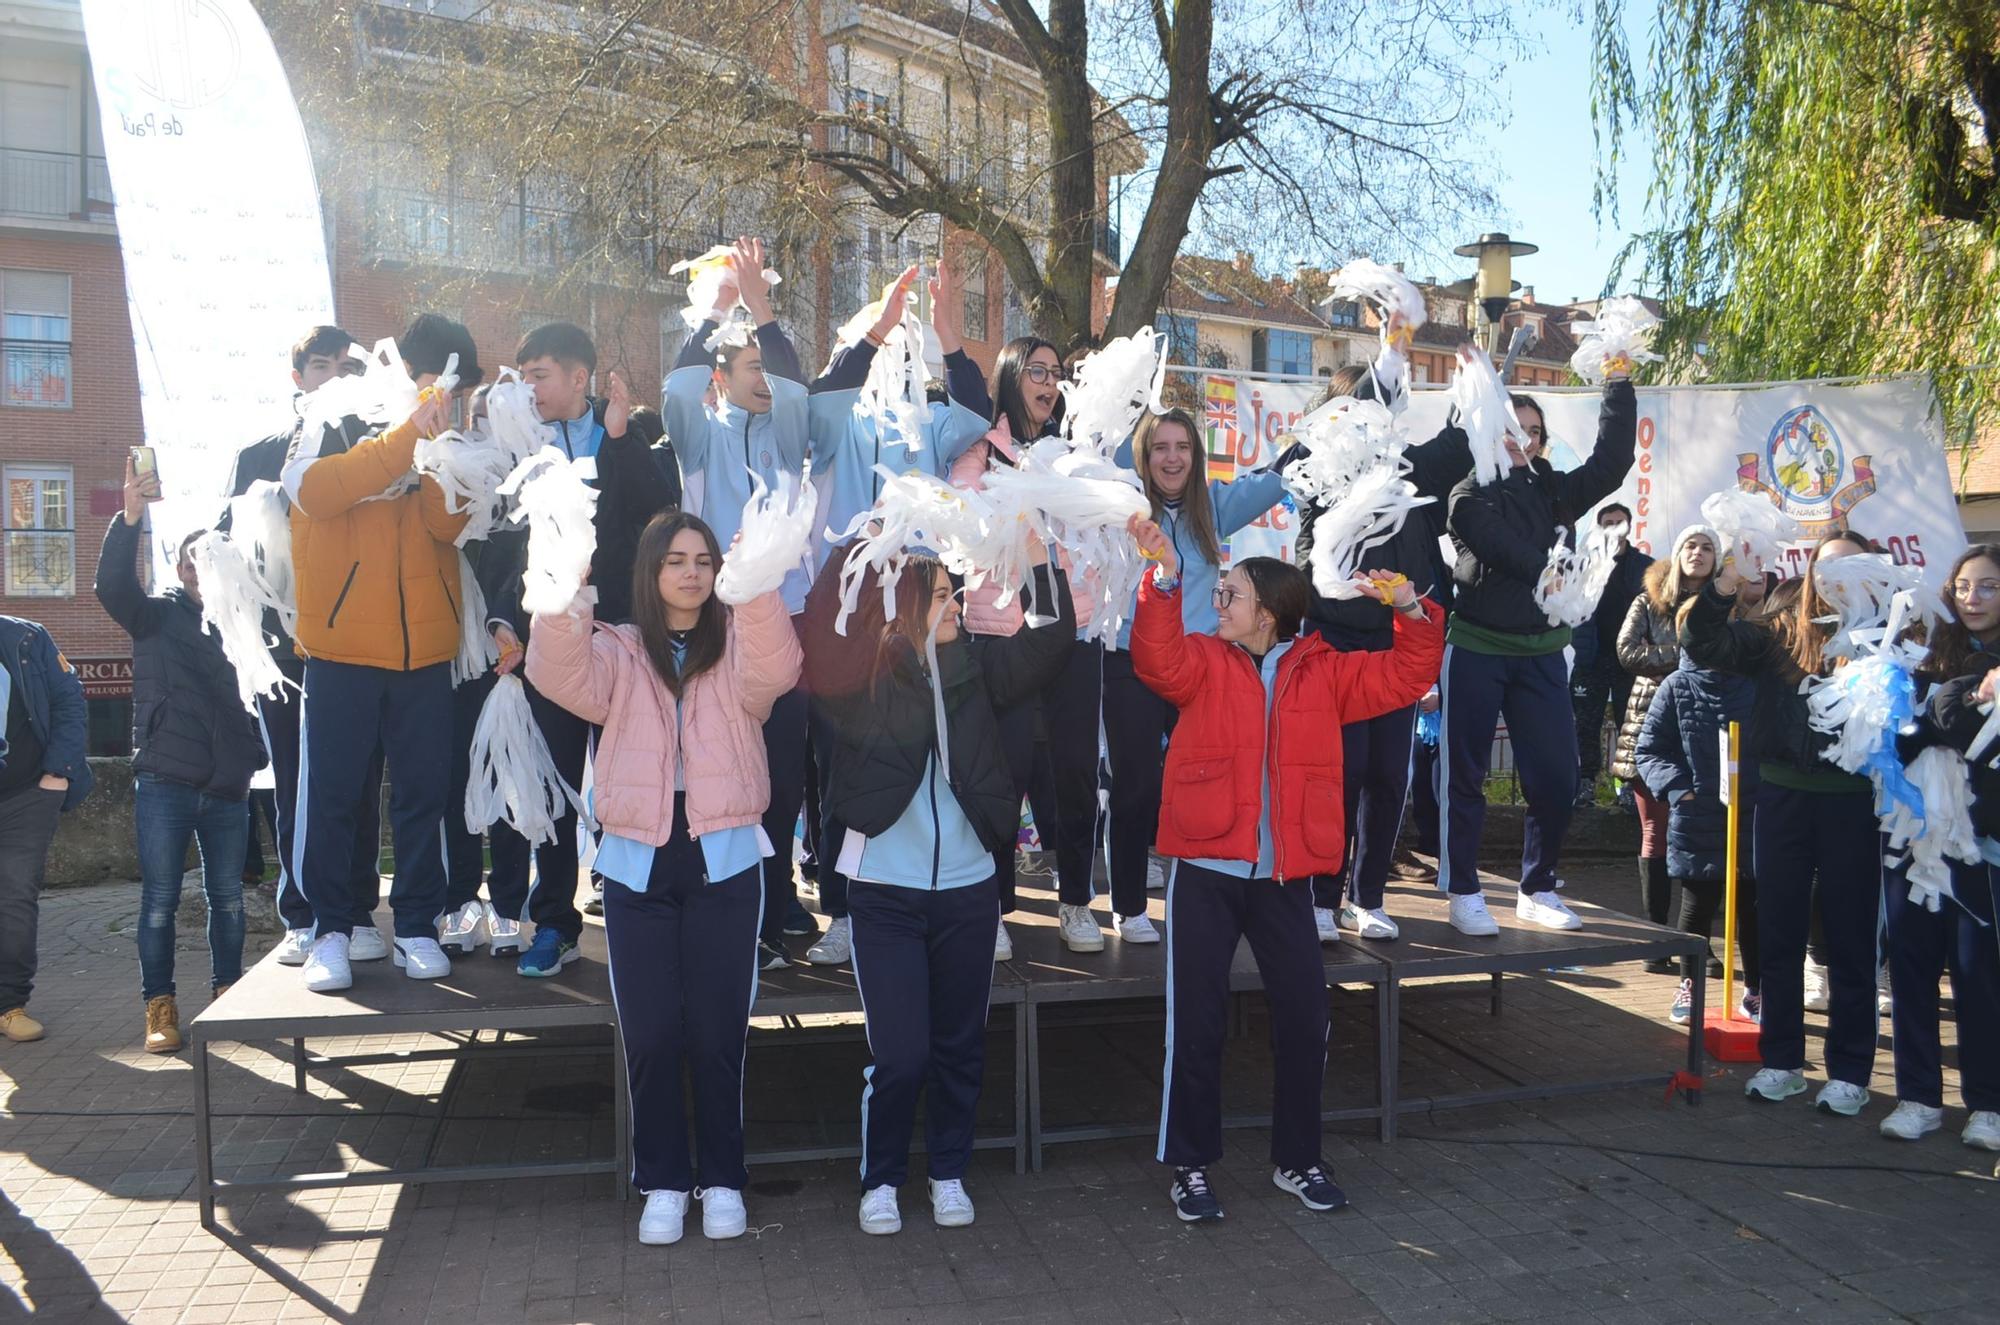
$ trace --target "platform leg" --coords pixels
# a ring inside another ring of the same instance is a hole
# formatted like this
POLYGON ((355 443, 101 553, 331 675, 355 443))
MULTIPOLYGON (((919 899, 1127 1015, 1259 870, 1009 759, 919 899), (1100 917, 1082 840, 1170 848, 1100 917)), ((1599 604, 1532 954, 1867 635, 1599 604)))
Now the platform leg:
POLYGON ((1392 972, 1380 988, 1382 1029, 1380 1066, 1383 1113, 1380 1138, 1385 1142, 1393 1142, 1396 1138, 1400 1109, 1400 984, 1392 972))
POLYGON ((303 1094, 308 1092, 306 1068, 306 1056, 305 1041, 302 1037, 293 1039, 294 1088, 296 1092, 303 1094))
POLYGON ((1038 1005, 1025 1000, 1022 1006, 1026 1016, 1026 1054, 1028 1106, 1028 1141, 1030 1168, 1039 1174, 1043 1167, 1042 1112, 1042 1090, 1039 1034, 1040 1030, 1038 1005))
POLYGON ((1502 985, 1503 977, 1500 972, 1494 972, 1491 977, 1489 996, 1489 1014, 1496 1017, 1501 1014, 1502 1006, 1502 985))
POLYGON ((1376 1017, 1378 1094, 1378 1138, 1385 1143, 1393 1140, 1395 1109, 1395 1064, 1391 1057, 1393 1032, 1391 1021, 1392 1005, 1390 995, 1391 983, 1385 980, 1374 987, 1376 1017))
POLYGON ((200 1226, 211 1233, 218 1232, 215 1215, 212 1144, 208 1063, 209 1058, 207 1040, 197 1032, 194 1038, 193 1104, 200 1226))
MULTIPOLYGON (((1705 1011, 1706 962, 1698 956, 1688 964, 1694 969, 1691 981, 1691 1013, 1689 1023, 1688 1072, 1697 1083, 1705 1079, 1705 1011)), ((1682 1091, 1685 1102, 1691 1106, 1699 1106, 1701 1090, 1689 1088, 1682 1091)))
POLYGON ((1027 1117, 1028 1100, 1026 1015, 1028 1006, 1025 1000, 1015 1006, 1013 1018, 1014 1040, 1014 1151, 1015 1174, 1020 1177, 1026 1170, 1029 1127, 1027 1117))

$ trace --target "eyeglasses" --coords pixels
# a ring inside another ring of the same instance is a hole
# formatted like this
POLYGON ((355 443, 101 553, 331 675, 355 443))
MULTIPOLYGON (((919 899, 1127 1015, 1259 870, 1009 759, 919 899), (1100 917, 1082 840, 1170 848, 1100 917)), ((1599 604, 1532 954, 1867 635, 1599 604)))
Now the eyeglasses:
POLYGON ((1954 582, 1950 587, 1954 598, 1961 601, 1985 601, 2000 596, 2000 583, 1991 580, 1975 582, 1960 580, 1954 582))
POLYGON ((1214 606, 1218 609, 1226 609, 1240 597, 1244 596, 1242 591, 1232 586, 1217 586, 1212 592, 1212 599, 1214 606))
POLYGON ((1046 384, 1051 381, 1067 381, 1068 374, 1063 368, 1034 363, 1023 367, 1023 375, 1036 384, 1046 384))

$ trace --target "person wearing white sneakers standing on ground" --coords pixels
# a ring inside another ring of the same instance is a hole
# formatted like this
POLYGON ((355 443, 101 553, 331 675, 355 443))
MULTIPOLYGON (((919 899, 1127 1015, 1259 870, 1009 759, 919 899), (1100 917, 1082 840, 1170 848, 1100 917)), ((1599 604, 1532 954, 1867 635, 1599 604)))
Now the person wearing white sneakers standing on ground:
MULTIPOLYGON (((1212 632, 1218 622, 1212 594, 1220 576, 1221 542, 1272 508, 1283 496, 1282 478, 1275 469, 1249 473, 1231 481, 1205 479, 1206 458, 1197 421, 1179 408, 1143 418, 1131 446, 1132 463, 1146 490, 1153 521, 1172 543, 1185 588, 1181 596, 1184 630, 1195 635, 1212 632)), ((1145 913, 1149 854, 1158 829, 1165 755, 1164 740, 1173 727, 1175 708, 1138 679, 1130 651, 1132 624, 1128 614, 1116 647, 1104 656, 1103 722, 1112 780, 1104 823, 1107 870, 1117 933, 1125 942, 1158 943, 1161 937, 1145 913)))
POLYGON ((864 1074, 860 1228, 878 1236, 901 1231, 898 1191, 908 1177, 910 1139, 920 1092, 925 1099, 927 1168, 933 1220, 941 1228, 972 1224, 975 1209, 964 1187, 984 1069, 985 1029, 1000 908, 995 856, 1018 832, 1019 791, 1004 757, 998 713, 1042 689, 1060 673, 1075 641, 1076 622, 1066 577, 1038 547, 1030 581, 1048 623, 975 640, 960 630, 951 577, 934 557, 907 554, 897 570, 892 607, 885 608, 882 572, 872 565, 859 576, 856 608, 841 624, 842 570, 861 544, 850 543, 829 562, 810 595, 801 628, 809 689, 826 717, 830 738, 827 816, 847 828, 835 865, 847 879, 853 965, 872 1061, 864 1074))
MULTIPOLYGON (((1832 667, 1823 654, 1836 616, 1810 573, 1773 597, 1766 615, 1748 620, 1733 617, 1741 575, 1727 549, 1723 567, 1686 609, 1681 624, 1681 650, 1693 664, 1750 676, 1756 683, 1747 752, 1758 764, 1760 783, 1755 800, 1753 859, 1757 887, 1762 1006, 1759 1046, 1762 1068, 1745 1083, 1750 1097, 1777 1102, 1806 1091, 1803 980, 1812 897, 1817 884, 1830 966, 1831 995, 1823 1055, 1829 1080, 1814 1101, 1821 1110, 1853 1117, 1866 1105, 1878 1033, 1875 1006, 1877 935, 1882 893, 1882 846, 1869 779, 1845 772, 1821 757, 1836 738, 1813 729, 1800 683, 1809 674, 1826 674, 1832 667)), ((1872 551, 1865 538, 1843 531, 1820 540, 1812 564, 1872 551)))
POLYGON ((1427 691, 1440 666, 1443 612, 1397 574, 1368 570, 1356 582, 1395 607, 1394 642, 1387 652, 1341 652, 1299 629, 1313 592, 1305 572, 1271 557, 1245 558, 1212 590, 1218 616, 1214 635, 1186 631, 1179 562, 1172 540, 1157 525, 1134 516, 1131 528, 1142 555, 1159 563, 1142 580, 1132 644, 1136 675, 1180 712, 1167 754, 1158 845, 1174 862, 1167 895, 1167 1005, 1165 1082, 1157 1159, 1175 1169, 1170 1191, 1178 1219, 1193 1223, 1223 1216, 1206 1172, 1222 1155, 1221 1073, 1231 966, 1240 940, 1248 939, 1270 1005, 1273 1076, 1271 1147, 1274 1183, 1317 1211, 1346 1203, 1321 1159, 1321 1116, 1328 1019, 1325 971, 1313 920, 1312 876, 1332 872, 1344 853, 1342 745, 1324 738, 1345 724, 1412 704, 1427 691))
POLYGON ((762 728, 775 703, 798 683, 801 654, 783 598, 775 586, 731 609, 714 592, 722 557, 713 532, 696 516, 671 511, 654 518, 639 538, 630 579, 632 624, 594 626, 589 588, 566 612, 534 616, 525 663, 526 678, 556 705, 602 731, 594 759, 594 805, 603 830, 595 866, 604 879, 605 938, 631 1097, 633 1182, 647 1197, 638 1235, 643 1244, 678 1242, 691 1193, 702 1202, 703 1232, 714 1240, 745 1232, 742 1085, 748 1022, 759 978, 759 926, 765 903, 763 863, 774 851, 761 825, 772 793, 762 728), (692 1083, 696 1163, 691 1167, 685 1096, 692 1083))
POLYGON ((353 888, 359 797, 378 747, 389 771, 395 870, 390 899, 396 922, 392 959, 412 979, 434 979, 449 974, 450 962, 437 941, 437 921, 446 904, 442 822, 448 808, 452 733, 451 664, 461 645, 459 557, 455 542, 471 513, 451 514, 437 480, 413 472, 415 445, 452 427, 453 400, 433 385, 455 356, 458 391, 474 388, 482 377, 470 332, 455 321, 425 313, 396 342, 406 369, 423 393, 409 419, 365 422, 374 432, 353 442, 346 424, 296 438, 283 470, 283 485, 290 500, 299 647, 307 658, 301 722, 301 769, 293 863, 316 920, 315 946, 302 971, 308 990, 333 993, 352 987, 350 935, 367 919, 353 888))
MULTIPOLYGON (((1962 1098, 1971 1115, 1960 1137, 1968 1147, 2000 1152, 2000 942, 1996 942, 1993 867, 2000 859, 2000 773, 1984 758, 1970 766, 1973 823, 1984 859, 1974 864, 1951 861, 1952 897, 1931 910, 1912 898, 1905 872, 1892 869, 1885 877, 1885 906, 1893 987, 1892 1038, 1898 1104, 1879 1126, 1884 1137, 1914 1141, 1943 1125, 1938 987, 1941 976, 1949 969, 1955 1006, 1962 1098)), ((1939 680, 1918 709, 1916 730, 1898 741, 1898 753, 1906 763, 1934 743, 1966 754, 1975 744, 2000 687, 2000 546, 1978 543, 1959 556, 1946 579, 1943 596, 1951 619, 1936 632, 1921 676, 1939 680)))
MULTIPOLYGON (((1459 932, 1476 937, 1498 934, 1481 892, 1477 859, 1486 813, 1485 781, 1499 718, 1506 718, 1527 811, 1515 914, 1526 923, 1557 930, 1579 929, 1581 921, 1558 897, 1560 849, 1573 815, 1578 772, 1575 719, 1564 652, 1572 631, 1551 621, 1534 597, 1552 548, 1570 527, 1619 487, 1633 463, 1637 422, 1637 399, 1625 365, 1608 364, 1595 444, 1589 457, 1574 471, 1556 471, 1545 457, 1549 439, 1542 409, 1528 396, 1511 397, 1523 435, 1508 433, 1504 442, 1512 470, 1493 483, 1481 484, 1476 473, 1461 481, 1450 496, 1446 525, 1456 552, 1453 601, 1441 683, 1440 804, 1444 817, 1438 882, 1450 895, 1449 921, 1459 932)), ((1467 345, 1460 357, 1484 353, 1467 345)))

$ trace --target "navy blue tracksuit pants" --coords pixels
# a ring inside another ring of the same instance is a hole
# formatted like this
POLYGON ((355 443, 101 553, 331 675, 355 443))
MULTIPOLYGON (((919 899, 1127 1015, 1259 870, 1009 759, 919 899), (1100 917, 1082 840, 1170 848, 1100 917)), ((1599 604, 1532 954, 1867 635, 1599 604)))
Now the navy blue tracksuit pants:
POLYGON ((817 779, 820 820, 817 832, 817 890, 821 910, 829 919, 845 917, 848 913, 847 897, 849 881, 836 867, 847 832, 831 808, 832 797, 829 793, 830 759, 835 743, 833 730, 820 704, 814 702, 809 705, 808 719, 811 749, 815 765, 811 774, 817 779))
POLYGON ((671 837, 656 853, 644 891, 607 878, 604 885, 604 916, 611 982, 630 1086, 633 1166, 632 1182, 640 1191, 689 1191, 696 1186, 741 1190, 747 1183, 742 1122, 743 1069, 749 1019, 757 991, 759 914, 764 898, 762 871, 754 866, 724 880, 709 882, 700 845, 688 835, 684 794, 677 793, 671 837), (694 1106, 696 1162, 690 1167, 686 1093, 691 1081, 694 1106))
POLYGON ((1413 822, 1416 850, 1424 855, 1437 856, 1441 848, 1441 829, 1438 784, 1441 764, 1439 746, 1416 738, 1412 747, 1410 799, 1409 813, 1413 822))
MULTIPOLYGON (((807 693, 801 684, 777 699, 763 727, 772 798, 761 824, 775 851, 763 861, 764 892, 763 939, 782 949, 784 919, 798 899, 794 872, 797 829, 805 794, 805 780, 809 774, 807 754, 807 693)), ((574 894, 574 867, 569 886, 574 894)))
POLYGON ((1753 845, 1757 884, 1762 1007, 1759 1047, 1763 1067, 1802 1071, 1806 1063, 1803 1011, 1803 976, 1815 881, 1818 889, 1828 962, 1829 1005, 1824 1057, 1828 1078, 1866 1087, 1871 1075, 1878 1031, 1876 1003, 1877 941, 1882 899, 1882 851, 1871 791, 1811 792, 1772 783, 1768 768, 1756 794, 1753 845))
POLYGON ((296 835, 294 864, 320 933, 351 933, 369 899, 356 894, 358 828, 369 793, 368 772, 379 747, 391 781, 390 810, 395 871, 390 897, 397 938, 437 937, 436 920, 446 904, 442 822, 449 796, 452 732, 450 662, 404 672, 314 658, 307 662, 300 741, 302 832, 296 835))
POLYGON ((1106 866, 1114 912, 1121 918, 1145 914, 1148 855, 1157 838, 1161 803, 1166 739, 1177 723, 1178 711, 1136 676, 1129 652, 1120 650, 1104 652, 1102 715, 1111 781, 1104 831, 1106 866))
POLYGON ((963 1179, 970 1162, 984 1066, 984 1039, 998 920, 998 897, 992 880, 968 887, 930 890, 852 880, 848 892, 855 976, 862 1001, 871 1063, 863 1075, 861 1190, 903 1185, 908 1177, 909 1148, 919 1091, 925 1096, 928 1177, 938 1180, 963 1179))
MULTIPOLYGON (((281 688, 276 698, 261 694, 256 700, 257 716, 274 777, 273 853, 280 873, 274 902, 287 929, 313 929, 315 914, 304 893, 294 859, 299 789, 299 757, 302 699, 296 692, 281 688)), ((379 747, 369 765, 356 816, 353 894, 357 900, 354 923, 372 924, 372 914, 381 901, 379 872, 381 754, 379 747)))
POLYGON ((1410 788, 1416 711, 1414 705, 1342 726, 1344 823, 1346 828, 1345 867, 1341 874, 1314 876, 1313 884, 1315 906, 1337 909, 1343 890, 1355 905, 1368 909, 1380 909, 1410 788))
POLYGON ((1955 903, 1946 900, 1936 913, 1908 901, 1908 881, 1901 869, 1884 873, 1889 960, 1893 993, 1893 1048, 1897 1098, 1936 1107, 1943 1107, 1938 984, 1948 968, 1954 997, 1962 1100, 1968 1111, 2000 1111, 2000 929, 1995 928, 1993 868, 1953 861, 1951 868, 1955 903))
POLYGON ((1167 1009, 1164 1094, 1157 1159, 1175 1167, 1206 1167, 1223 1154, 1221 1082, 1222 1051, 1227 1029, 1229 973, 1240 940, 1247 938, 1261 976, 1270 1013, 1274 1079, 1270 1156, 1275 1167, 1300 1169, 1320 1163, 1322 1096, 1328 1029, 1327 989, 1308 880, 1241 879, 1180 860, 1173 862, 1167 892, 1167 1009))
POLYGON ((1571 818, 1578 773, 1573 711, 1563 653, 1517 656, 1479 653, 1459 645, 1447 645, 1440 688, 1442 701, 1439 802, 1445 819, 1439 873, 1440 887, 1455 895, 1479 893, 1477 863, 1486 807, 1484 786, 1499 718, 1505 717, 1526 809, 1520 883, 1523 894, 1556 888, 1558 857, 1571 818))
POLYGON ((1042 698, 1042 712, 1054 797, 1055 833, 1042 832, 1044 847, 1055 851, 1061 903, 1088 906, 1094 894, 1093 867, 1099 811, 1099 750, 1105 650, 1101 642, 1078 640, 1069 653, 1063 668, 1042 698))
MULTIPOLYGON (((576 901, 579 866, 577 813, 565 803, 556 820, 556 838, 533 848, 534 879, 531 887, 529 873, 530 846, 525 839, 502 819, 489 828, 492 863, 487 889, 498 914, 520 922, 532 919, 537 929, 552 928, 572 943, 580 937, 583 922, 576 901)), ((556 770, 572 789, 580 790, 592 735, 592 725, 546 698, 523 678, 531 712, 549 750, 556 770)), ((454 899, 459 906, 471 896, 454 899)))

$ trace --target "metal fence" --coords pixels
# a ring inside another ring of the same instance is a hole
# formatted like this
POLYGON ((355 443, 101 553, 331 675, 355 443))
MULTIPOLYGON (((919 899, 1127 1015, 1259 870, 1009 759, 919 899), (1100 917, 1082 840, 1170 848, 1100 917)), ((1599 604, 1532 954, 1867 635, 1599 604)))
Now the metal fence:
POLYGON ((71 403, 71 348, 68 343, 24 340, 0 340, 0 365, 4 365, 4 395, 0 395, 0 402, 9 407, 32 408, 67 408, 71 403))
POLYGON ((96 212, 108 212, 113 205, 108 171, 103 156, 0 147, 0 214, 61 219, 87 218, 96 212))

